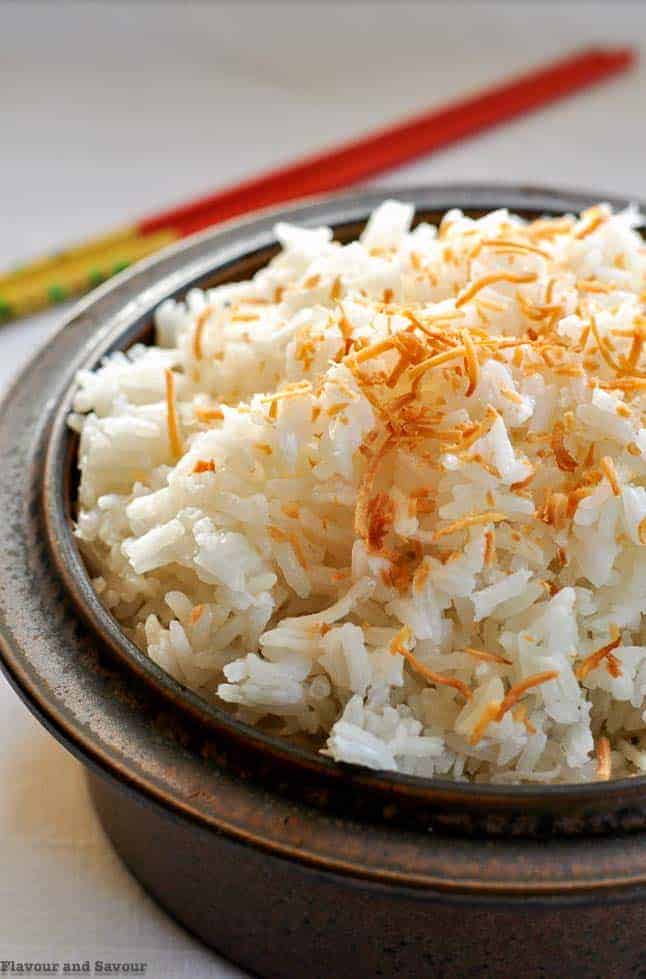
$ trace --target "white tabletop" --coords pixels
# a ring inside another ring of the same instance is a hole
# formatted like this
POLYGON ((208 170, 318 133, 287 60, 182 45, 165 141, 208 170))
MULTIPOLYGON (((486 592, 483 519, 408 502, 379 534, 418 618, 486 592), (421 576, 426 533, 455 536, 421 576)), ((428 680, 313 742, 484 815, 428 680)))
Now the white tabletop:
MULTIPOLYGON (((317 3, 8 3, 0 2, 0 267, 159 208, 442 101, 582 45, 598 43, 646 45, 646 7, 636 3, 485 4, 317 3)), ((4 680, 0 678, 0 961, 146 961, 152 978, 241 975, 170 921, 141 890, 114 856, 90 808, 80 767, 31 717, 4 680)), ((379 182, 398 186, 425 181, 505 181, 537 183, 644 198, 646 59, 637 71, 396 172, 379 182)), ((0 385, 6 385, 64 314, 59 310, 2 328, 0 335, 0 385)))

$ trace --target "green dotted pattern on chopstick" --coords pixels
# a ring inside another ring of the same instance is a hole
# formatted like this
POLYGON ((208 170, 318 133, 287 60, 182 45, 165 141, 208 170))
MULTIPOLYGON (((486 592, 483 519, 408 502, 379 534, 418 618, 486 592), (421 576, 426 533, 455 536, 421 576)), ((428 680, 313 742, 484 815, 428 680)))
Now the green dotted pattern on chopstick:
POLYGON ((58 284, 52 284, 47 291, 48 296, 51 302, 56 303, 63 302, 68 296, 68 291, 62 286, 58 284))
POLYGON ((0 297, 0 323, 6 322, 13 317, 12 308, 10 304, 5 300, 0 297))
POLYGON ((71 298, 100 285, 111 277, 131 267, 134 263, 176 240, 179 234, 171 228, 148 235, 139 236, 135 229, 129 229, 127 235, 123 231, 98 246, 91 246, 87 260, 83 253, 89 249, 80 247, 56 256, 37 261, 33 266, 33 275, 26 266, 24 274, 18 273, 16 278, 0 274, 0 324, 50 306, 59 305, 71 298))
POLYGON ((116 261, 111 267, 100 268, 98 267, 91 268, 88 273, 88 279, 89 285, 93 288, 97 287, 112 275, 117 274, 130 266, 131 262, 125 259, 116 261))

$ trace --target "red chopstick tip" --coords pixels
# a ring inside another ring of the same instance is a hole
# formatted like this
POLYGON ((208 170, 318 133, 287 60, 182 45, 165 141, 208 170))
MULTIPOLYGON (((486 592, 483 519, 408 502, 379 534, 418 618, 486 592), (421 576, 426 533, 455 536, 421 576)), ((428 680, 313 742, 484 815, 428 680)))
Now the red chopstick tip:
POLYGON ((608 53, 619 61, 623 61, 626 65, 635 65, 639 60, 639 53, 636 48, 615 48, 608 53))
POLYGON ((617 53, 617 57, 621 58, 623 63, 627 66, 634 66, 638 64, 639 60, 639 53, 637 49, 631 48, 626 48, 624 49, 618 49, 617 53))
POLYGON ((614 64, 619 66, 624 65, 627 67, 636 64, 638 60, 638 53, 637 48, 625 47, 592 49, 609 64, 614 64))

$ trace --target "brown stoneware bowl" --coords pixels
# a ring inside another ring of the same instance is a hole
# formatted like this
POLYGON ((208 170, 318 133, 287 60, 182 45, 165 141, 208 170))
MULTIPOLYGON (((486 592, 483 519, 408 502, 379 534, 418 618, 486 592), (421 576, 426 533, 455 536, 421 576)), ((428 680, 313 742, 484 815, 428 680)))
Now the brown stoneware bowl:
POLYGON ((646 976, 642 934, 646 919, 646 777, 566 786, 482 786, 372 772, 343 766, 243 724, 175 682, 129 642, 95 596, 70 532, 74 508, 76 441, 65 425, 77 369, 96 365, 104 354, 151 338, 152 310, 167 297, 183 295, 189 288, 248 277, 277 251, 271 228, 277 219, 333 226, 342 241, 356 236, 372 208, 387 195, 414 202, 418 218, 435 220, 454 205, 476 215, 503 205, 530 217, 582 209, 599 197, 523 188, 441 186, 393 191, 374 190, 307 203, 207 232, 125 272, 85 301, 18 379, 4 400, 0 417, 0 659, 10 682, 48 729, 86 765, 92 796, 105 830, 129 868, 162 905, 204 941, 254 973, 270 977, 469 976, 646 976))

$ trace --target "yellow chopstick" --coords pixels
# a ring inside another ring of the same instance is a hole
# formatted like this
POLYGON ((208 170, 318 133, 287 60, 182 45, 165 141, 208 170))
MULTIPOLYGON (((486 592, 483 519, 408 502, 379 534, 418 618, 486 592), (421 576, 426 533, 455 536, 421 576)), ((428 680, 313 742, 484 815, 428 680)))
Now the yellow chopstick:
POLYGON ((116 245, 131 241, 140 236, 139 229, 135 225, 120 228, 99 237, 87 239, 70 248, 51 253, 17 266, 0 275, 0 289, 22 281, 44 271, 58 269, 64 264, 86 257, 90 262, 98 253, 102 253, 116 245))
POLYGON ((23 316, 87 291, 133 263, 157 251, 180 237, 172 230, 165 230, 148 235, 128 234, 124 231, 107 236, 90 244, 81 245, 57 256, 42 259, 26 268, 4 276, 0 281, 0 322, 23 316))

